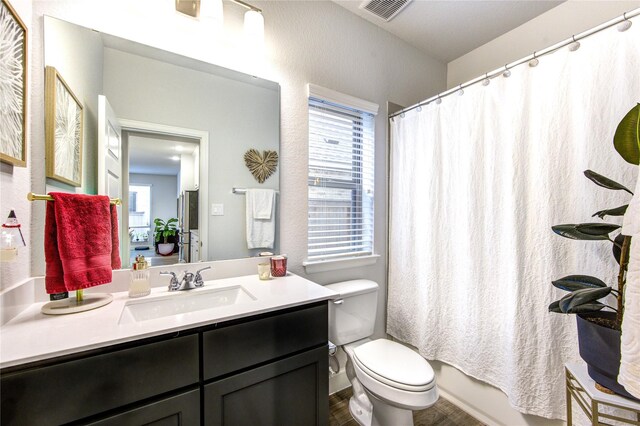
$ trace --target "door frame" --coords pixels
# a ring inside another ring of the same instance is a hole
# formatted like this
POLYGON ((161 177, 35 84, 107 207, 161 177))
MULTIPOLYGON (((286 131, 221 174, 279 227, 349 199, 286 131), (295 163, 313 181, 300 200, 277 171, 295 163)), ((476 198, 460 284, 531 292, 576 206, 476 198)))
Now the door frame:
MULTIPOLYGON (((209 222, 207 214, 209 183, 209 172, 208 168, 209 158, 209 132, 201 130, 180 127, 120 118, 119 120, 122 127, 122 132, 141 132, 166 136, 171 136, 186 137, 199 140, 200 151, 199 154, 199 206, 198 211, 199 219, 198 223, 201 246, 201 259, 208 259, 208 228, 209 222)), ((125 182, 128 187, 129 166, 128 161, 128 139, 127 141, 127 161, 123 165, 123 176, 127 176, 123 181, 123 187, 125 182)), ((128 229, 128 196, 123 196, 123 219, 126 213, 128 229)), ((128 237, 128 230, 122 230, 121 235, 128 237)), ((128 188, 124 188, 122 192, 128 194, 128 188)))

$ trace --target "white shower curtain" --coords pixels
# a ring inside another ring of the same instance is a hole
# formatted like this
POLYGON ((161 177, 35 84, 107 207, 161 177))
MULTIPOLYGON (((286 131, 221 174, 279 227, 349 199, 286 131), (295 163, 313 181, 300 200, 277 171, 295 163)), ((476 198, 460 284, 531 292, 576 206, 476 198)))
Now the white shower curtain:
MULTIPOLYGON (((630 30, 621 34, 612 28, 581 41, 582 48, 572 53, 565 48, 542 58, 535 69, 524 65, 514 68, 510 78, 496 77, 485 87, 479 84, 466 89, 463 96, 454 95, 391 120, 389 284, 387 331, 393 336, 416 347, 423 356, 452 364, 467 374, 502 389, 517 410, 550 418, 564 418, 564 362, 578 359, 575 317, 548 313, 547 306, 565 293, 552 287, 551 281, 572 274, 594 275, 613 285, 618 271, 609 243, 573 241, 552 234, 551 225, 600 221, 590 215, 599 210, 616 207, 628 201, 630 194, 599 188, 582 175, 589 168, 633 188, 638 168, 625 162, 613 148, 612 137, 619 120, 640 100, 640 24, 637 20, 630 30)), ((620 218, 606 218, 619 224, 620 218)))

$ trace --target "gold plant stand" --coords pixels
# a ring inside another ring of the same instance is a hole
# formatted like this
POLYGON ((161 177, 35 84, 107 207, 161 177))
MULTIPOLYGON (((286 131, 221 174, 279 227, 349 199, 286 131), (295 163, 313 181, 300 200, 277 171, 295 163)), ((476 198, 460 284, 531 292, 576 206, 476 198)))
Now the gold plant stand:
POLYGON ((574 398, 583 411, 590 420, 592 425, 606 425, 606 423, 602 423, 601 419, 613 420, 633 425, 640 426, 640 403, 617 395, 608 394, 596 389, 595 382, 588 376, 586 363, 581 362, 579 363, 571 363, 565 364, 566 386, 567 425, 572 426, 572 398, 574 398), (631 413, 635 415, 635 420, 601 412, 601 406, 611 407, 631 413))

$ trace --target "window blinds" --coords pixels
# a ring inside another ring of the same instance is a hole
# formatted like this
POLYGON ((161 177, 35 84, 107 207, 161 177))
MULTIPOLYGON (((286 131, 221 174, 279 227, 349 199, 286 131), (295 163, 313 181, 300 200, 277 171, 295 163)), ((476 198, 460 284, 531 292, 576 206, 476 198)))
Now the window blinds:
POLYGON ((315 261, 336 259, 373 254, 374 205, 374 114, 329 102, 320 98, 309 97, 309 163, 308 186, 308 260, 315 261))

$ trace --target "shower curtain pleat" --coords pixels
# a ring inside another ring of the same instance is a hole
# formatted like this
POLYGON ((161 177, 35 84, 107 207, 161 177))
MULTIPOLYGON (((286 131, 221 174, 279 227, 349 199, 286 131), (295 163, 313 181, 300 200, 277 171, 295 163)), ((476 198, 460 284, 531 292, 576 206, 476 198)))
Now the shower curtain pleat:
MULTIPOLYGON (((552 234, 552 224, 590 222, 593 212, 627 203, 629 194, 599 188, 584 178, 583 171, 590 168, 623 184, 635 184, 637 168, 624 162, 613 148, 612 139, 616 126, 628 110, 640 100, 640 51, 637 47, 639 23, 623 34, 610 29, 585 39, 576 53, 563 49, 542 58, 537 68, 515 67, 510 78, 496 77, 488 87, 477 85, 467 88, 463 96, 446 96, 440 105, 433 103, 391 120, 390 225, 387 333, 418 348, 422 356, 452 364, 466 374, 500 388, 517 410, 550 418, 564 418, 564 363, 578 359, 575 317, 548 313, 547 306, 564 293, 551 286, 551 281, 570 274, 595 275, 613 285, 618 271, 609 243, 573 241, 552 234)), ((621 222, 615 218, 607 218, 607 222, 621 222)))

